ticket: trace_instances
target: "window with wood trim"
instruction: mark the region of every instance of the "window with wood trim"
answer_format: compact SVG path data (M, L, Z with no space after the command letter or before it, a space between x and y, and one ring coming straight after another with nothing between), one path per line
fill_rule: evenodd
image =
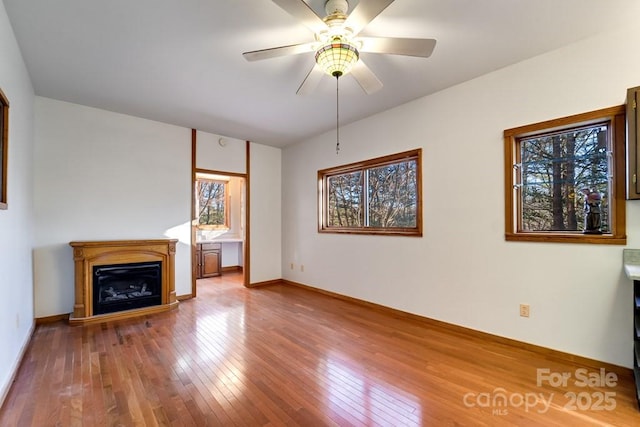
M422 236L421 149L405 152L318 171L319 213L319 232Z
M510 129L504 131L505 171L505 238L510 241L534 241L580 243L626 244L625 217L625 105L595 111Z
M228 180L219 179L218 176L198 173L196 176L196 201L197 227L201 229L229 229L229 184Z

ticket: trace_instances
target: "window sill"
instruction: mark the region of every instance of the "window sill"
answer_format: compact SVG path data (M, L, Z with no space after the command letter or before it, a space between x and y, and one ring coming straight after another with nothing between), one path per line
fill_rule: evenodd
M229 227L221 226L207 226L199 225L195 227L197 230L206 231L224 232L228 232L230 229Z
M414 229L406 230L408 229L391 229L389 228L385 229L363 228L319 228L318 233L339 234L350 234L373 235L407 236L412 237L422 237L422 232Z
M505 234L505 241L512 241L540 242L557 243L591 244L623 245L627 245L627 240L626 236L615 236L611 234L603 234L601 235L577 233L573 234L548 232L550 233L509 233Z

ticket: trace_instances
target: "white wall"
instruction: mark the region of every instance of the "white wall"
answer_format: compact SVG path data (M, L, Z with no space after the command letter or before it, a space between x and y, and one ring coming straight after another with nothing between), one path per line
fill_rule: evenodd
M244 265L243 258L243 243L239 242L222 242L221 245L222 254L221 265L223 267L240 267Z
M79 240L105 240L167 238L180 238L176 253L176 295L191 293L190 242L189 220L191 207L191 133L188 129L40 97L36 97L35 194L36 231L34 253L36 318L72 312L74 300L73 258L69 242Z
M280 149L253 143L250 146L250 247L250 283L253 284L282 278L281 261L282 242L281 213L282 195L281 184L281 153Z
M44 317L72 312L74 299L72 252L68 242L78 240L107 240L161 238L179 238L176 255L176 294L191 294L190 227L191 195L191 130L161 123L36 96L35 113L35 204L36 226L34 256L35 316ZM252 243L258 250L252 258L252 273L259 281L280 278L280 150L253 143L252 168L259 189L262 180L273 182L256 194L252 212L257 217L252 234ZM245 141L228 139L225 148L217 144L219 136L198 132L198 149L210 153L197 165L202 168L228 172L245 173ZM269 227L262 227L265 220Z
M196 168L222 172L243 174L246 173L246 142L241 140L226 137L201 131L197 131L196 136Z
M229 180L229 216L230 228L222 237L244 239L245 235L245 225L244 220L245 210L244 201L246 198L244 194L246 190L245 180L246 179L232 176Z
M8 174L8 210L0 210L0 303L0 341L2 348L0 352L0 405L9 387L12 375L17 369L22 349L27 345L34 322L32 273L33 207L32 175L33 171L33 114L34 94L30 79L17 44L3 4L0 1L0 87L10 102L9 117Z
M640 85L640 57L634 54L640 39L640 34L631 28L606 34L512 66L364 120L341 128L341 152L336 156L334 131L283 150L283 272L284 278L386 306L526 342L629 367L632 363L631 283L622 273L622 246L504 242L503 129L621 104L625 101L626 88ZM424 238L317 234L316 170L416 148L423 147ZM627 230L629 247L640 247L640 202L631 201L627 203ZM531 304L531 318L519 318L519 303Z

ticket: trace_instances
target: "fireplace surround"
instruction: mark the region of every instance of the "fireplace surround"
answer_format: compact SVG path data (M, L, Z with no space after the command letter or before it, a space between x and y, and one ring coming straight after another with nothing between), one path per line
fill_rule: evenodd
M176 308L178 304L175 293L175 261L176 239L157 239L151 240L85 241L76 241L72 242L75 271L75 300L74 309L68 322L73 325L99 322L120 319L166 311Z

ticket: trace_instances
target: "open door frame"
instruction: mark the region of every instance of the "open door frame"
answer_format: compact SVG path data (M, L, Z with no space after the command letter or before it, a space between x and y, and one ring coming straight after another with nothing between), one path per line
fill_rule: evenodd
M245 174L231 173L223 171L208 171L226 175L245 178L245 233L243 245L243 284L246 288L250 286L250 142L246 140L246 152L245 159L246 167ZM200 170L196 167L197 133L197 129L192 129L191 138L191 199L191 219L190 223L191 227L191 261L192 277L191 298L195 298L197 294L195 258L196 254L196 232L192 222L195 218L195 196L194 187L196 180L196 173Z

